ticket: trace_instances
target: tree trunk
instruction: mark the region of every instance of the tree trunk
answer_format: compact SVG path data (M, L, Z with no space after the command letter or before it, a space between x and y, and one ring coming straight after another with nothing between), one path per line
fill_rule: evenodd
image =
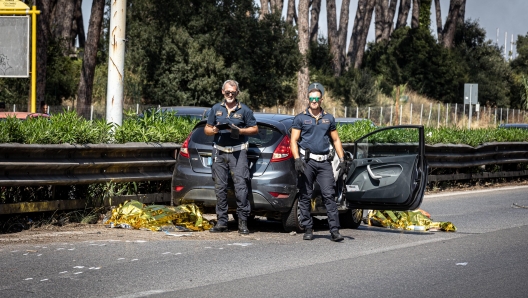
M310 31L310 42L315 43L317 42L319 25L318 24L320 12L321 4L321 0L312 0L311 12Z
M75 9L73 27L74 37L77 36L80 49L85 47L85 35L83 18L82 9L82 0L76 0L75 5ZM73 41L75 43L75 37ZM72 46L75 47L75 44Z
M436 20L437 28L436 30L437 34L437 38L438 42L442 42L443 38L442 37L442 24L441 11L440 0L435 0L435 4Z
M270 5L272 14L277 12L281 15L282 15L283 5L283 0L271 0Z
M358 43L357 52L354 65L355 70L361 67L365 50L367 37L368 37L368 32L369 30L375 4L377 0L367 0L366 14L364 18L364 24L358 39Z
M293 25L294 20L297 25L297 16L295 6L295 0L288 0L288 4L286 20L289 24Z
M73 53L72 43L72 39L74 40L76 36L72 36L72 25L74 17L75 2L70 0L58 0L56 6L54 19L55 23L54 37L60 41L61 49L64 56L68 56Z
M309 4L310 0L299 0L298 11L298 25L299 45L299 49L302 59L301 66L298 73L298 85L297 89L298 93L298 99L296 103L295 110L300 111L307 107L307 103L309 80L309 70L307 60L307 56L309 45Z
M36 5L40 11L40 14L37 18L37 66L36 64L37 70L36 95L37 112L45 112L40 110L41 103L45 101L46 81L47 57L48 40L50 35L49 28L50 4L48 0L37 0Z
M465 22L465 14L466 0L461 0L460 3L461 4L458 16L458 20L457 25L463 25Z
M335 0L326 0L327 19L328 43L330 48L330 52L332 56L332 68L334 76L338 77L341 74L336 71L341 68L337 66L340 64L339 55L340 55L339 51L339 47L337 33L337 21Z
M396 28L397 29L405 27L407 23L408 14L410 10L411 4L410 0L401 0L399 10Z
M93 0L90 19L89 21L88 34L84 55L81 72L80 82L78 88L78 93L77 114L82 115L87 119L89 115L89 108L92 103L92 99L93 83L96 63L98 44L100 36L105 6L105 0Z
M459 18L459 13L461 5L462 0L451 0L450 7L442 35L443 35L443 42L445 48L451 48L455 45L453 43L456 30L456 24Z
M375 11L375 42L377 43L381 40L383 33L383 29L386 19L386 13L388 9L388 1L390 0L376 0Z
M418 0L413 0L412 9L412 15L411 28L414 29L418 28L420 24L419 21L420 1Z
M343 0L341 8L339 26L338 33L339 60L338 69L336 69L336 74L337 72L339 76L342 72L342 68L345 64L346 50L346 41L348 30L349 13L350 7L350 0Z
M388 41L393 30L394 17L396 8L397 0L392 0L389 5L388 10L386 14L386 18L384 23L382 35L381 40L383 40Z
M265 15L269 13L269 6L270 0L260 0L261 5L260 6L260 11L259 20L261 20L263 19Z
M362 58L370 24L372 14L376 0L359 0L351 38L349 43L349 47L347 55L347 61L345 69L347 70L351 67L357 68L356 66L361 64L361 62L357 60L359 56ZM360 51L361 46L363 49Z

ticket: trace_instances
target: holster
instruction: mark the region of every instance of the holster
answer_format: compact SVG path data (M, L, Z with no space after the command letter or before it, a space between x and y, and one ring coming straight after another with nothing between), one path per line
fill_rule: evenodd
M305 152L304 159L305 161L309 161L310 157L310 149L306 149L304 150Z

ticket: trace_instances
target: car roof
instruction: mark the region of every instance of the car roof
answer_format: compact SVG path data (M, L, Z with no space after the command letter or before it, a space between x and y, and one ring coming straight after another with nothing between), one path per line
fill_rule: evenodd
M210 109L210 107L206 107L188 106L169 106L167 107L160 107L159 110L164 111L173 111L177 113L175 114L186 115L198 115L202 116L205 111Z
M528 129L528 124L522 123L511 123L507 124L502 124L498 127L505 128L521 128Z
M362 118L344 117L336 117L335 120L336 123L352 123L363 120L367 120L366 118Z

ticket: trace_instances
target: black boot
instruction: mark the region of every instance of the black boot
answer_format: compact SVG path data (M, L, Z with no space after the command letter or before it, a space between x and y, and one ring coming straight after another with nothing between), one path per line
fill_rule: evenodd
M335 242L340 242L340 241L344 240L344 239L343 235L342 237L338 230L334 230L336 231L331 231L331 240Z
M249 233L249 231L247 227L247 220L243 220L239 219L238 224L238 233L244 235L248 235Z
M303 236L303 240L313 240L313 229L309 228L306 228L306 230Z
M209 230L212 234L213 233L228 232L229 231L227 226L221 225L217 223L214 227Z

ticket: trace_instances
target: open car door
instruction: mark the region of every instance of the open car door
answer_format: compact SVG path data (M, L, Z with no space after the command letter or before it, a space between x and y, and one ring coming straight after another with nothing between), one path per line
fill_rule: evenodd
M347 206L352 209L368 209L401 211L418 209L422 201L427 181L427 164L425 158L424 126L418 125L402 125L379 129L364 136L355 142L354 151L354 159L345 180L345 197L347 201Z

